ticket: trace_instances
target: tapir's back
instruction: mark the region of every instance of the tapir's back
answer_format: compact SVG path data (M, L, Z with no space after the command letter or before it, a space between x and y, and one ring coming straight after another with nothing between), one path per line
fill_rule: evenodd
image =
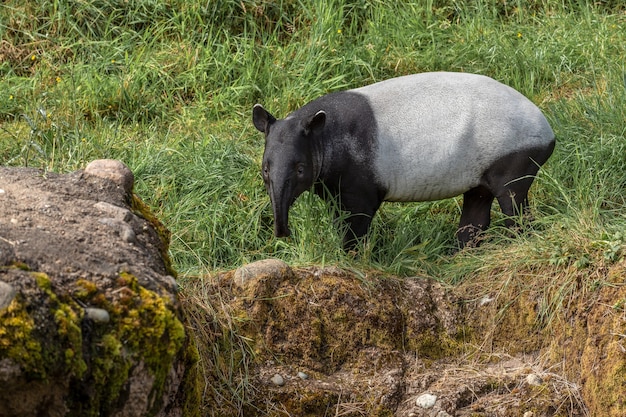
M525 150L550 147L554 139L553 132L543 114L531 101L515 90L490 78L473 74L437 72L412 75L392 79L353 90L366 98L372 109L376 123L377 153L375 168L379 178L388 191L385 200L405 201L434 200L458 195L478 185L482 173L501 157Z

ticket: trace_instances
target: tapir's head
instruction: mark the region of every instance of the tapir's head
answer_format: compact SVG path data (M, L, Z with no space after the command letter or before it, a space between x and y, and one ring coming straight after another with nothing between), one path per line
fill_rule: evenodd
M288 225L288 213L289 209L298 196L311 187L318 177L320 169L316 143L316 136L320 135L326 121L326 115L322 110L304 119L293 115L281 120L277 120L258 103L253 109L253 122L255 127L265 134L265 147L262 165L262 176L271 200L275 223L275 236L284 237L291 235Z

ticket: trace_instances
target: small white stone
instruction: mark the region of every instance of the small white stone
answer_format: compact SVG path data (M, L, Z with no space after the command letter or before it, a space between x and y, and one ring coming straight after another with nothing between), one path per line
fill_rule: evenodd
M306 373L302 372L298 372L297 375L300 379L304 380L308 379L308 375Z
M523 414L523 417L534 417L535 415L533 411L528 411Z
M276 374L271 378L271 382L275 385L279 386L283 386L285 383L284 379L281 375L277 374Z
M7 283L0 281L0 310L1 310L9 306L16 295L16 291L14 287Z
M527 384L533 386L539 386L543 384L543 381L541 377L536 374L532 373L528 375L527 374L526 380Z
M426 393L419 396L416 400L416 405L422 408L427 409L432 408L435 404L437 400L437 396L430 394Z
M85 316L95 322L102 323L106 323L110 321L110 316L108 312L104 309L88 307L89 308L85 308Z

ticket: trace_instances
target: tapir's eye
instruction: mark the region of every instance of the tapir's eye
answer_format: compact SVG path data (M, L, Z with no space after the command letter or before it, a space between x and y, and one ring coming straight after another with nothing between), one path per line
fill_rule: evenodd
M263 178L267 179L269 175L269 169L268 165L264 165L262 171Z
M300 177L301 176L304 174L305 170L304 165L300 164L298 164L297 167L297 173Z

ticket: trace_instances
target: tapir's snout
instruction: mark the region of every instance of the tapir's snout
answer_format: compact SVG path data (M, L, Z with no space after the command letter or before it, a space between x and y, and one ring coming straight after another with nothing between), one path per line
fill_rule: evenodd
M274 187L272 183L269 188L270 200L271 200L274 217L274 232L275 236L280 238L285 237L289 237L291 234L288 224L288 215L291 204L294 199L289 196L290 190L286 187Z

